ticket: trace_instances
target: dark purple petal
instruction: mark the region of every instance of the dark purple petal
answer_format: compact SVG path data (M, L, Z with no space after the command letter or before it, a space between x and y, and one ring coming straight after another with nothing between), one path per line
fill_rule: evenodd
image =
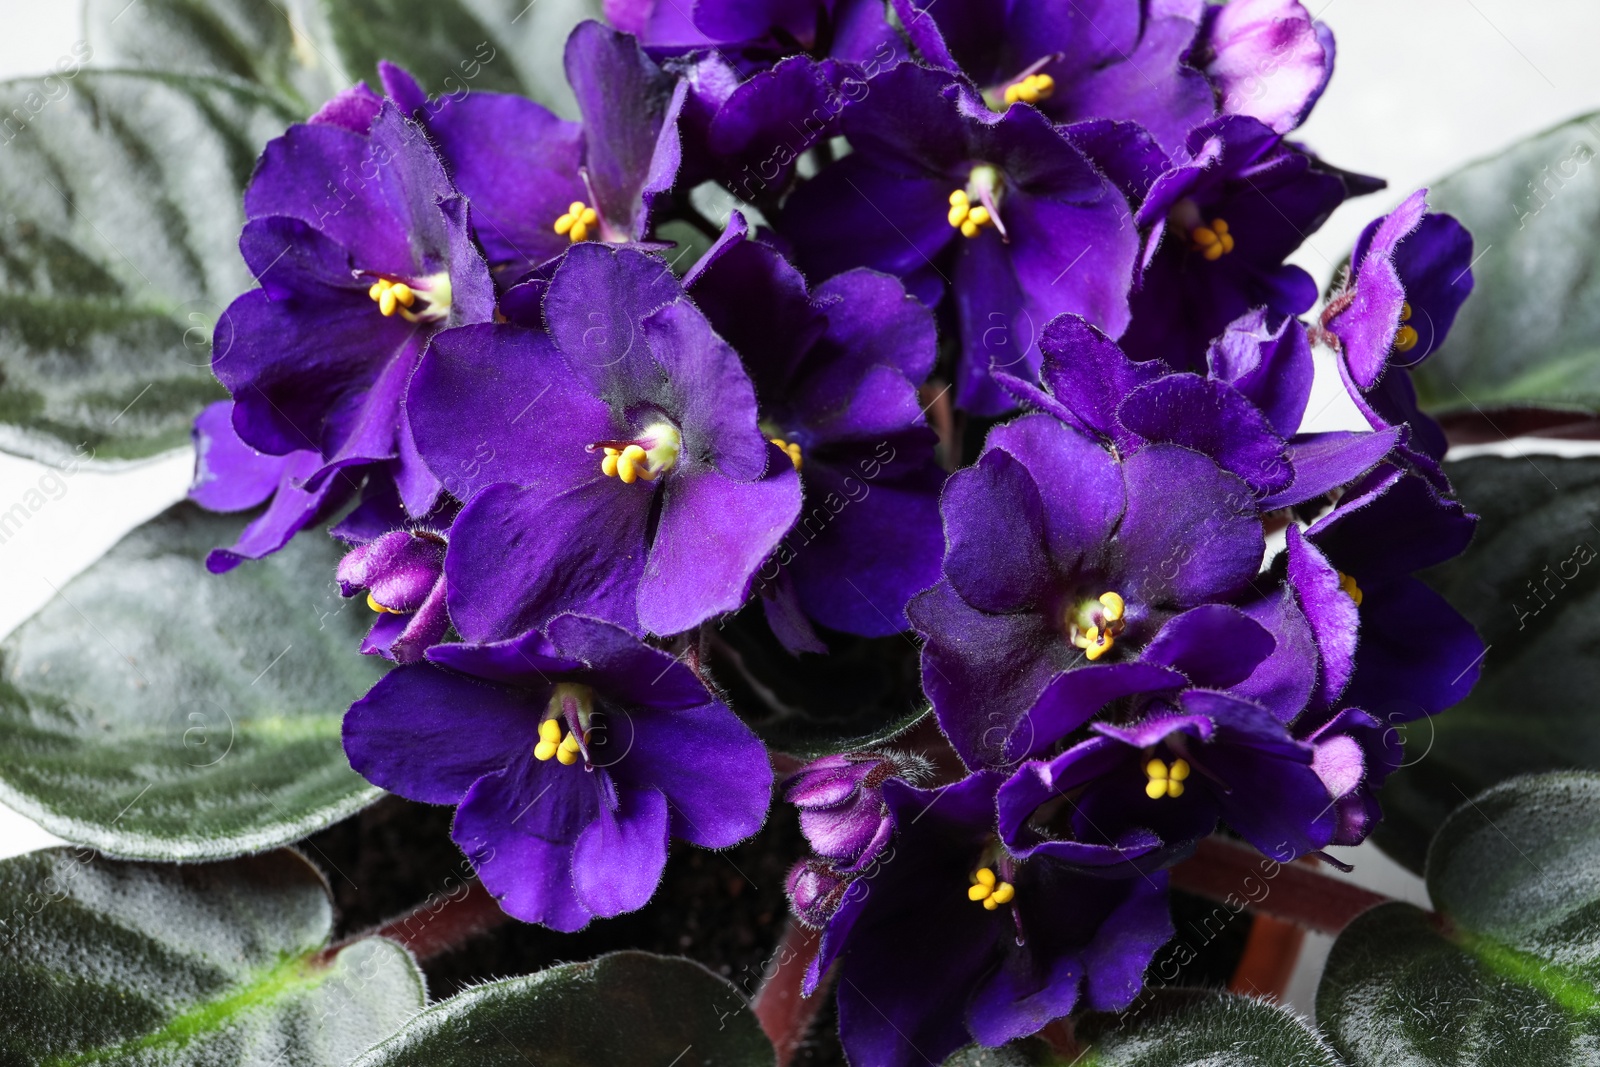
M446 565L452 619L464 637L473 641L492 641L519 634L564 611L580 611L636 630L639 626L638 596L644 567L651 489L602 477L597 470L590 481L555 495L508 485L492 486L468 503L454 525Z
M597 917L608 917L639 909L649 902L664 870L669 835L666 797L655 789L637 788L617 790L617 808L601 803L595 817L579 836L572 856L573 888L580 904Z
M1000 613L1031 608L1054 575L1045 549L1043 507L1038 490L1027 469L1003 449L987 450L976 465L957 472L947 480L941 499L947 546L943 569L946 578L965 602L985 612ZM993 521L998 514L1008 517L1004 525Z
M1073 732L1112 702L1132 695L1176 689L1185 685L1188 680L1183 673L1156 660L1085 665L1063 672L1047 685L1007 741L1005 751L1008 759L1016 760L1044 751Z
M506 767L525 749L530 755L537 740L537 724L547 696L531 690L494 684L429 665L419 664L397 668L380 680L367 695L354 703L345 716L343 730L345 750L354 769L375 784L413 800L438 804L459 804L477 779Z
M786 566L806 614L830 628L867 636L886 636L909 628L904 608L912 596L937 582L945 543L937 505L944 474L927 453L919 464L918 452L930 452L901 440L885 456L880 448L846 468L818 461L807 464L802 475L806 496L795 532L784 542L794 545L794 559ZM866 477L876 470L878 479Z
M758 425L755 390L736 351L714 332L706 317L687 301L678 301L655 312L642 322L641 336L665 381L661 394L663 405L678 424L686 454L696 462L709 462L726 478L739 482L753 482L763 477L770 467L768 444Z
M1473 626L1442 597L1416 578L1405 578L1393 582L1363 587L1361 642L1357 650L1354 676L1345 692L1345 701L1364 707L1386 722L1394 723L1445 710L1465 698L1478 678L1485 649Z
M788 458L771 446L766 476L755 482L736 482L713 468L668 474L658 524L638 586L638 621L646 630L663 635L685 631L716 615L738 608L748 596L759 568L795 521L800 509L799 478ZM608 566L597 559L594 566Z
M759 831L768 809L773 779L764 744L720 701L663 714L637 714L632 717L633 747L610 767L618 781L660 790L669 804L672 836L708 848L726 848Z
M1367 433L1341 431L1304 435L1288 442L1287 454L1294 471L1294 480L1285 490L1261 498L1262 510L1271 510L1313 500L1337 488L1353 483L1370 471L1393 452L1403 437L1399 426Z
M1341 576L1314 544L1306 540L1298 528L1292 525L1287 530L1288 581L1315 637L1319 661L1318 683L1314 698L1320 707L1332 707L1349 682L1353 672L1361 619L1356 602L1341 584Z
M1128 458L1122 465L1128 496L1127 508L1110 549L1113 573L1122 577L1122 596L1149 604L1167 604L1180 608L1223 597L1244 587L1257 574L1265 548L1263 534L1248 486L1201 455L1174 445L1151 445Z
M1062 316L1049 323L1039 343L1045 357L1039 378L1047 390L1071 415L1069 421L1080 429L1110 441L1130 452L1137 443L1123 428L1117 418L1117 409L1131 392L1171 371L1160 361L1135 362L1099 330L1078 316Z
M461 500L470 500L483 486L510 481L552 496L590 479L603 480L598 454L587 449L596 442L618 438L627 431L606 403L575 380L545 334L504 325L474 325L437 334L413 376L407 399L407 414L420 451L446 489Z
M233 402L224 400L211 403L196 417L192 435L195 447L195 471L188 498L210 511L229 512L245 510L261 504L277 490L286 468L295 463L302 454L274 455L263 454L240 440L231 423Z
M474 784L456 812L451 837L472 862L480 880L508 915L565 932L581 929L593 917L578 901L574 888L574 844L580 829L592 823L602 806L599 791L588 776L556 762L533 759L531 746L503 771L483 777Z
M947 737L969 767L1004 765L1007 740L1050 681L1082 654L1068 645L1060 633L1039 614L991 615L966 604L948 582L942 582L911 600L906 612L925 641L921 657L923 685Z
M1067 574L1077 570L1088 560L1097 557L1126 509L1123 473L1115 459L1100 443L1044 414L1036 414L1019 418L992 430L985 447L1005 451L1022 463L1032 476L1041 499L1049 554L1056 568ZM972 521L992 520L992 514L972 516Z
M584 120L586 150L584 162L601 217L601 227L608 240L639 240L647 234L651 206L656 197L670 187L679 165L680 151L675 122L688 90L650 60L633 37L608 29L595 21L584 21L568 37L564 65Z
M1216 459L1218 465L1243 479L1259 495L1268 495L1289 486L1295 476L1285 451L1285 444L1260 409L1227 384L1187 373L1170 375L1148 383L1129 395L1118 410L1120 422L1129 430L1150 441L1180 445Z
M1314 377L1314 366L1310 343L1304 326L1294 318L1283 318L1276 328L1269 327L1267 310L1258 307L1232 323L1209 349L1207 359L1210 376L1230 384L1262 410L1279 436L1290 438L1301 428Z
M1183 673L1193 685L1206 688L1226 689L1243 682L1275 649L1276 641L1268 631L1238 608L1219 604L1207 604L1189 610L1169 620L1141 653L1143 661L1165 665Z
M326 480L316 490L307 490L300 487L321 465L319 457L314 452L300 452L291 456L283 469L277 490L266 510L246 526L233 546L211 550L206 559L207 570L216 574L228 572L244 560L258 560L279 550L297 533L335 510L354 493L359 483L348 474L340 473Z

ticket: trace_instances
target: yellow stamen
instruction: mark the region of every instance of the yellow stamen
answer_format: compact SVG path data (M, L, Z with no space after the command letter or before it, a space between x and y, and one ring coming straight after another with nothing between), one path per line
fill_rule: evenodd
M951 193L949 199L950 207L947 217L948 223L969 238L976 237L984 227L992 227L995 221L988 209L981 204L972 204L969 193L958 189Z
M1015 888L1011 883L999 880L991 868L985 867L979 869L971 876L972 883L968 891L968 900L975 902L981 902L986 910L993 910L1011 901L1015 895Z
M587 206L584 202L575 200L568 205L567 212L558 217L554 224L554 232L559 235L566 235L573 244L589 239L591 228L596 225L598 218L597 210Z
M802 456L801 449L798 443L789 442L780 437L769 438L770 443L781 449L788 456L796 471L800 470L802 466Z
M1340 571L1339 576L1339 585L1342 590L1353 602L1359 609L1363 599L1363 592L1353 577Z
M1021 102L1033 104L1052 95L1055 82L1049 74L1033 74L1006 87L1004 97L1006 104Z
M1125 610L1125 601L1118 593L1108 591L1102 594L1098 599L1104 607L1104 616L1108 622L1120 621L1123 617Z
M1189 234L1192 247L1201 253L1206 260L1214 261L1234 250L1235 240L1230 231L1229 224L1223 219L1217 218L1206 224L1196 225L1191 228Z
M662 422L647 427L640 440L650 442L648 449L641 443L629 443L620 448L602 445L601 471L607 477L616 477L626 484L632 484L638 480L653 481L664 471L674 466L681 450L681 436L672 425Z
M385 606L378 602L369 591L366 599L368 607L373 611L379 613L389 613L402 614L399 610Z
M386 317L392 317L397 313L408 322L433 322L448 318L452 294L447 273L423 278L426 285L421 293L406 282L397 282L381 277L368 288L368 295L377 304L381 314ZM418 307L419 298L423 299L423 306Z
M1144 770L1147 777L1145 792L1150 799L1159 799L1163 797L1179 798L1185 790L1184 781L1189 777L1191 769L1186 760L1180 758L1175 760L1169 765L1157 758L1152 758L1146 764Z

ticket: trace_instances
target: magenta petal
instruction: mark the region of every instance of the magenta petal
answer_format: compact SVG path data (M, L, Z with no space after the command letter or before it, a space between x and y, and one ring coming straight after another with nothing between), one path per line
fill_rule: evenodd
M573 854L573 887L579 903L596 916L608 917L639 909L649 902L665 868L668 838L667 798L652 788L617 789L617 809L601 803L594 819L579 836Z

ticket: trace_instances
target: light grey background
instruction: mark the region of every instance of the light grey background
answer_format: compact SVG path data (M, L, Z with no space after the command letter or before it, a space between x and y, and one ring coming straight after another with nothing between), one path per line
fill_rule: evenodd
M1344 205L1293 259L1326 284L1364 224L1428 181L1533 133L1600 106L1600 79L1594 45L1600 38L1600 4L1592 0L1310 0L1307 7L1332 27L1339 43L1338 66L1328 91L1298 138L1339 167L1386 177L1391 185L1385 192ZM64 490L0 547L0 636L9 631L130 529L183 496L192 463L186 451L112 473L82 470L67 478ZM0 0L0 78L44 73L82 37L78 5L70 0ZM1428 903L1419 880L1365 846L1334 851L1356 866L1354 881L1421 905ZM1330 939L1311 936L1288 994L1290 1005L1310 1014L1316 982ZM55 843L55 839L21 816L0 807L0 857ZM0 512L39 484L45 468L0 454ZM1317 430L1350 425L1353 410L1327 382L1319 382ZM1592 447L1530 442L1492 450L1592 451Z

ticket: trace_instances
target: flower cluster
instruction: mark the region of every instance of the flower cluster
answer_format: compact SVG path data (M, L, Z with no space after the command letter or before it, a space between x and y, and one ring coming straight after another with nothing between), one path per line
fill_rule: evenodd
M747 605L792 656L827 656L841 638L919 634L922 685L948 749L943 753L845 752L810 763L782 786L813 849L788 879L796 917L823 930L808 989L838 964L840 1032L853 1063L904 1065L1029 1034L1074 1009L1126 1007L1170 930L1165 870L1222 826L1281 861L1362 840L1380 816L1374 791L1401 760L1398 728L1464 697L1483 651L1473 629L1414 574L1462 552L1474 529L1443 472L1444 435L1418 408L1407 370L1440 346L1471 285L1471 237L1417 193L1368 228L1316 320L1317 285L1286 258L1345 200L1382 184L1329 166L1288 138L1323 92L1334 63L1333 37L1294 0L1122 0L1016 6L989 0L607 0L610 22L578 25L564 56L581 123L517 96L481 92L440 100L389 64L268 145L247 191L242 251L260 284L228 308L213 368L232 396L198 418L195 500L216 511L267 507L209 565L218 572L278 550L298 531L339 515L339 589L375 613L363 651L398 664L347 713L344 744L355 769L403 797L457 807L453 835L509 914L565 931L645 905L663 873L670 838L725 848L763 825L775 780L766 748L729 705L703 654L703 629ZM1359 409L1364 429L1308 433L1318 375ZM739 206L715 224L699 208L719 189ZM666 225L705 230L704 242L673 252Z

